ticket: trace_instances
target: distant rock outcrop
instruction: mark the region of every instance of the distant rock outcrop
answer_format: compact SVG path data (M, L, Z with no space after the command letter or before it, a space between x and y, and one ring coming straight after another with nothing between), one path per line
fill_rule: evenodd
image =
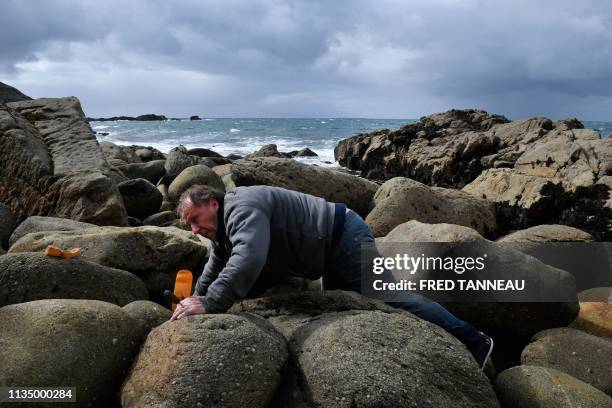
M122 120L127 121L164 121L168 120L166 116L162 115L152 114L145 114L134 117L132 116L116 116L105 118L101 117L99 118L95 118L87 117L87 121L91 122L92 121L118 121Z

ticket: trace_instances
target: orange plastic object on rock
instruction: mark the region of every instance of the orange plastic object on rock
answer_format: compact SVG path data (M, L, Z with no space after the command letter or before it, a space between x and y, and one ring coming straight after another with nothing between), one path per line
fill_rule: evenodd
M174 290L173 294L176 299L181 300L191 296L191 292L193 280L193 274L188 270L179 270L176 276ZM176 307L176 303L172 303L172 310L174 311Z
M74 258L79 256L81 252L80 248L73 248L69 250L65 251L53 245L48 245L44 252L44 256L60 257L65 259L69 259Z

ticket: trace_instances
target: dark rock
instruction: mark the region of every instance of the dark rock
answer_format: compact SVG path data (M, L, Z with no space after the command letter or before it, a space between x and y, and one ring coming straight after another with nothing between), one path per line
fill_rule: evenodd
M127 218L119 192L110 177L111 170L89 125L86 121L79 102L75 97L55 99L48 98L9 103L6 107L0 107L0 195L19 220L31 215L48 215L68 218L101 225L127 225Z
M243 156L242 156L235 154L230 154L226 156L226 158L233 161L236 160L243 159Z
M0 372L0 387L23 387L24 383L31 387L64 387L69 385L77 389L77 406L106 407L118 405L117 396L121 382L140 343L138 324L120 307L109 303L91 300L54 299L15 304L0 308L0 345L0 359L3 363L3 368Z
M189 155L187 149L181 145L169 151L165 164L166 175L171 181L177 176L184 170L189 167L199 164L201 160L198 156Z
M188 154L204 158L205 157L211 158L216 157L216 158L220 158L224 157L220 154L212 150L205 148L192 148L187 151Z
M379 185L367 180L330 169L307 165L291 159L275 158L257 158L252 160L242 159L229 164L215 167L214 171L221 176L227 191L237 186L266 185L281 187L321 197L333 202L341 202L357 212L363 217L371 210L372 198Z
M121 389L121 406L126 407L162 406L170 408L205 406L244 407L268 407L281 378L281 371L287 359L287 348L284 339L263 319L220 314L216 315L196 315L173 321L168 321L153 329L148 336Z
M500 146L499 138L493 133L487 133L493 126L509 122L503 116L491 115L484 111L469 109L467 110L453 110L424 117L414 124L409 124L393 131L386 129L365 134L360 134L339 142L334 151L336 160L342 165L354 170L361 170L363 175L371 179L385 180L398 176L408 177L429 185L452 187L460 187L474 179L484 168L479 159L483 156L497 152Z
M127 213L130 216L135 217L141 220L159 211L163 199L162 195L158 190L155 185L144 179L133 179L121 183L117 186L122 196Z
M385 182L377 191L374 197L375 208L366 216L366 221L372 230L375 237L384 236L396 226L410 220L415 220L427 223L446 223L466 226L475 229L481 234L490 237L496 233L497 227L494 203L478 198L462 191L437 187L430 187L410 179L398 177Z
M165 165L165 160L155 160L144 163L132 163L116 167L123 175L129 179L144 179L154 184L158 183L160 179L166 174Z
M612 364L612 342L606 339L588 334L579 330L568 328L557 328L543 331L536 334L524 350L521 356L521 362L525 365L533 365L552 368L566 373L599 389L608 394L612 394L612 378L610 371Z
M176 202L184 191L193 185L205 185L223 191L225 190L225 186L218 174L208 167L200 164L186 168L174 179L168 188L168 196L170 200Z
M96 132L96 134L103 136L107 136L111 133L107 132Z
M503 408L560 408L589 407L612 407L612 399L601 391L571 376L557 370L549 368L532 366L517 366L504 371L495 378L495 390Z
M10 208L1 203L0 204L0 248L4 248L7 249L9 245L9 239L11 235L17 226L17 221L11 211Z
M318 157L318 153L317 155L315 152L308 148L303 148L297 152L296 157Z
M104 301L122 306L133 301L148 298L148 293L145 285L139 278L128 272L111 268L77 258L73 259L63 259L45 256L41 253L14 253L0 257L0 307L11 304L43 299L87 299Z
M177 219L176 213L173 211L164 211L152 215L143 220L143 225L149 225L163 227L168 226L174 223Z
M149 114L145 114L134 117L130 116L116 116L105 118L93 118L87 117L87 121L118 121L122 120L127 121L164 121L168 119L163 115Z
M145 338L152 329L164 323L170 319L172 315L172 311L156 303L146 300L137 300L123 306L123 310L142 326L143 330L142 338Z
M244 157L250 159L260 157L273 157L288 158L287 154L279 152L276 144L269 144L263 146L257 151Z
M203 120L197 115L192 115L194 116L190 116L190 120L194 121L195 120Z
M124 270L135 274L143 280L149 290L151 300L162 301L161 295L163 291L172 287L177 271L181 269L187 269L194 272L194 280L202 269L208 254L207 245L189 232L171 227L161 227L146 226L125 228L113 227L100 227L76 231L59 231L28 234L15 243L10 249L10 253L25 252L42 252L49 244L64 248L80 247L82 250L81 257L86 260L110 267Z
M94 224L86 223L64 218L37 216L31 216L22 222L14 231L10 237L9 244L11 246L21 238L27 234L31 233L47 231L70 231L79 230L96 227Z
M130 228L131 227L139 227L144 225L142 221L141 220L137 218L132 216L128 216L128 220Z
M16 102L26 100L30 100L33 99L23 93L17 89L11 86L4 83L0 82L0 104L3 104L11 102Z

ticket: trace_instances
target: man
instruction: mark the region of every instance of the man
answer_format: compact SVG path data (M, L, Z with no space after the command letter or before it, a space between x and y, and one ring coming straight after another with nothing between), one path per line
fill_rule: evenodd
M374 242L371 230L359 215L342 204L328 202L321 198L276 187L263 186L239 187L227 193L196 184L182 194L177 210L182 220L191 226L192 232L209 238L212 242L209 259L194 289L194 295L180 302L171 319L178 319L192 314L225 312L235 302L289 275L304 277L313 280L322 278L322 288L328 290L337 289L361 292L361 242ZM466 345L482 368L489 357L493 347L492 339L465 322L455 317L440 305L417 294L408 292L407 297L411 301L390 303L447 330Z

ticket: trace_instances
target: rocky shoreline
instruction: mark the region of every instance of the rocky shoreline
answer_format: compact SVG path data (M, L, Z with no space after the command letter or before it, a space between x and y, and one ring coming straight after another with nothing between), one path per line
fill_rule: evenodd
M245 157L223 156L205 147L189 150L180 145L166 154L148 146L121 146L97 140L76 97L31 99L14 89L0 88L0 231L0 362L0 386L78 386L78 406L241 407L518 407L612 407L612 307L607 289L601 302L581 302L573 285L574 300L561 303L446 303L453 313L490 333L497 343L492 363L483 374L463 344L443 330L408 313L354 293L339 291L321 292L317 282L292 279L257 298L241 301L226 314L193 316L173 322L162 291L171 287L177 271L183 267L199 273L208 256L209 241L191 234L173 213L178 196L192 184L204 184L227 190L237 186L268 185L284 187L344 203L364 217L380 242L461 242L483 240L493 253L519 261L508 273L531 274L546 282L560 276L573 283L575 271L563 271L534 259L522 246L509 250L508 243L609 241L612 236L612 141L584 128L577 119L557 121L539 117L516 122L479 110L454 110L421 118L417 124L353 136L340 142L335 151L338 162L361 175L301 163L291 158L313 151L282 153L273 144ZM81 247L81 256L67 261L43 256L41 251L50 243L64 248Z

